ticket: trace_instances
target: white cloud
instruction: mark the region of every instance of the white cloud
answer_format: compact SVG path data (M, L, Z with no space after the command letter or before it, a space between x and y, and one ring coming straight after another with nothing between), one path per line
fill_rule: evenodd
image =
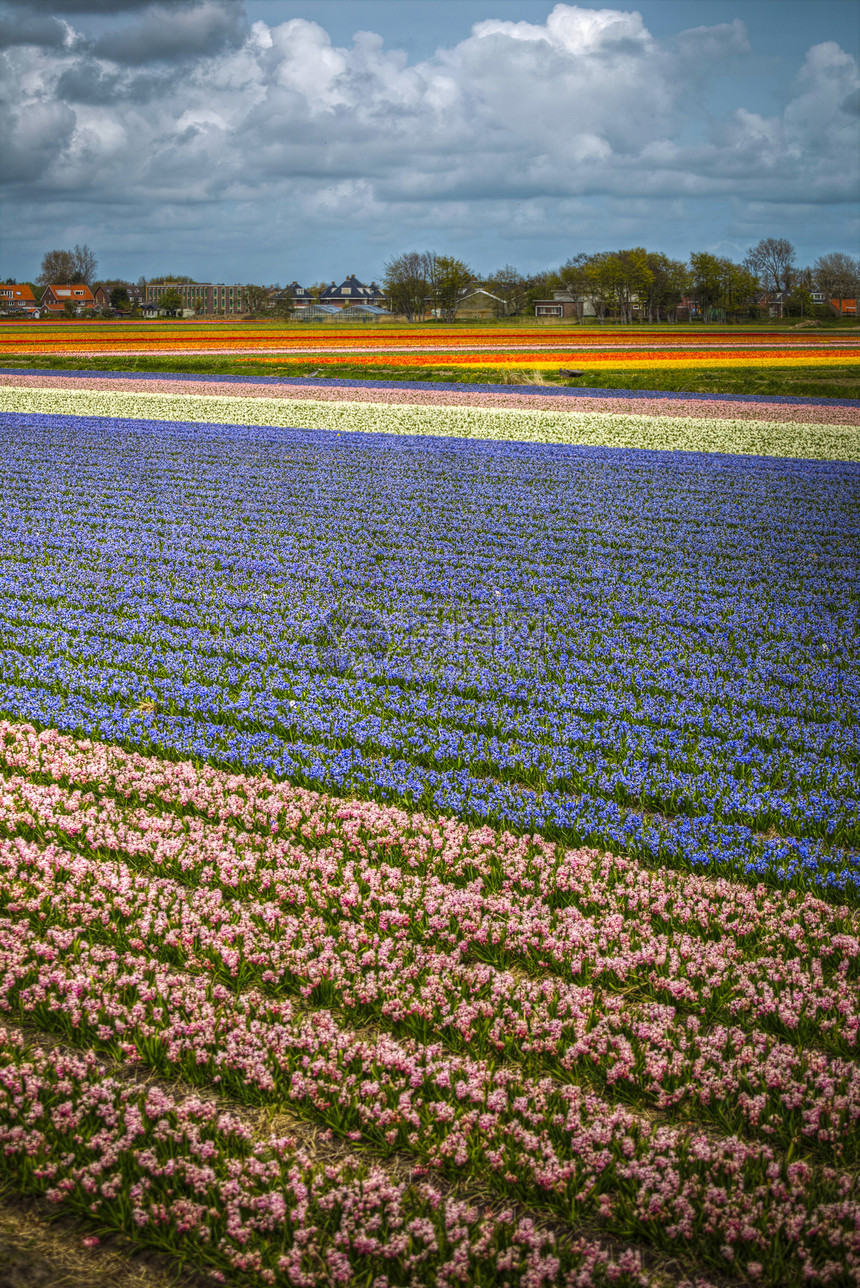
M54 26L29 22L26 39L0 56L0 74L9 88L0 128L6 146L0 173L22 186L11 193L20 201L64 195L76 204L132 206L140 228L163 222L165 204L218 207L224 225L315 228L347 219L375 239L384 227L406 245L412 231L460 236L485 219L519 237L566 222L601 229L601 212L611 211L620 235L625 200L641 221L647 206L664 218L671 202L703 200L755 201L765 193L771 206L803 200L846 201L857 188L859 120L852 108L859 84L856 60L831 41L810 48L783 110L768 116L739 105L714 119L689 89L750 57L750 43L741 21L691 29L666 42L653 38L639 13L557 4L543 24L485 20L462 42L414 64L372 32L358 32L349 48L335 48L323 26L307 20L245 24L241 4L195 0L184 6L156 5L132 14L131 25L86 43L78 32L58 48ZM662 244L647 228L636 240Z

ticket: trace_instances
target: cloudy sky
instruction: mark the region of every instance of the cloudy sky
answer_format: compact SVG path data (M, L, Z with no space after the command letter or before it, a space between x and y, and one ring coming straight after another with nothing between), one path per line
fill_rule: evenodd
M858 170L860 163L860 84L856 0L644 0L634 9L532 0L24 0L0 0L0 182L2 186L0 277L33 278L45 251L86 241L99 256L99 275L132 278L175 270L202 280L276 282L380 278L386 259L412 248L456 254L482 274L509 262L526 272L554 266L575 253L642 245L682 258L701 248L737 259L762 236L788 236L804 263L829 250L859 251Z

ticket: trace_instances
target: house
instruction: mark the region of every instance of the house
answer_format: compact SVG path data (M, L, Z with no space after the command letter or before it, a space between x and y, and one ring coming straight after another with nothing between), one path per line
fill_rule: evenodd
M483 288L467 288L458 301L455 312L455 318L471 318L478 319L505 316L506 312L506 306L504 300ZM432 312L434 316L440 316L441 310L435 308Z
M317 303L316 299L309 288L304 287L294 281L281 292L276 290L271 293L270 298L274 303L285 294L289 296L295 308L303 308Z
M146 300L140 307L143 316L149 319L177 315L183 318L195 317L195 309L190 307L180 308L175 315L173 311L161 306L160 302L157 300Z
M31 286L24 284L7 284L0 284L0 307L10 311L33 311L36 306L35 298Z
M552 299L541 299L535 301L535 316L545 318L572 318L580 320L584 317L593 317L597 315L592 299L577 296L564 289L554 289Z
M99 286L93 294L94 306L98 308L110 308L110 295L108 290L103 286Z
M826 292L815 290L809 292L814 306L819 307L830 307L831 311L838 316L856 316L856 299L841 299L829 298ZM757 302L762 310L766 310L769 317L782 318L791 296L791 292L765 292L759 298Z
M333 279L330 285L320 292L319 304L332 305L342 308L350 304L359 303L381 306L385 303L384 294L374 281L369 287L358 280L354 275L350 275L338 286Z
M40 308L54 315L67 313L67 305L73 306L74 312L79 313L94 307L94 297L88 285L81 283L76 284L52 284L47 287L43 295Z

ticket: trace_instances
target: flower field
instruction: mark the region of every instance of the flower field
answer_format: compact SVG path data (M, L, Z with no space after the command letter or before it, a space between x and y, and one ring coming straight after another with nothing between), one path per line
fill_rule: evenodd
M203 322L178 323L70 321L59 324L4 324L0 330L0 360L18 357L108 357L220 355L275 363L309 359L318 367L344 364L414 369L443 366L458 369L504 368L558 370L574 365L584 371L608 368L632 371L746 367L796 368L854 363L860 358L860 343L850 333L768 331L695 327L664 332L653 329L571 326L540 327L481 332L473 327L394 327L325 326L323 330L266 325Z
M260 378L0 371L2 620L0 687L0 1136L6 1187L75 1217L89 1242L119 1233L218 1283L250 1285L642 1285L850 1285L860 1281L860 674L860 405L846 400L694 396L559 388L288 381Z

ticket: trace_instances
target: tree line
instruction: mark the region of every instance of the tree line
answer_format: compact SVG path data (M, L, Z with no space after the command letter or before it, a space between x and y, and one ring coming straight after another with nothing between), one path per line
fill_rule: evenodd
M787 239L770 237L749 248L741 263L703 251L693 252L686 262L642 247L573 255L556 268L526 275L510 264L481 277L464 260L430 251L408 251L386 262L381 283L389 310L410 320L423 319L430 308L441 320L453 320L463 295L471 289L484 289L494 300L493 310L499 317L532 314L536 302L563 290L581 320L588 304L599 318L631 322L635 313L639 319L675 321L682 301L694 301L702 316L728 319L754 315L762 297L779 298L785 312L802 316L814 313L813 291L823 292L828 300L848 300L860 294L860 261L840 251L823 254L811 266L798 265L794 246ZM109 291L111 307L123 311L130 308L129 283L120 279L96 280L97 257L88 245L77 245L71 250L52 250L45 253L34 289L37 299L50 283L84 283L93 288L103 285ZM288 315L293 305L286 290L250 284L243 287L244 296L252 312L269 308L275 291L277 312ZM151 277L150 281L191 284L195 278L171 272ZM161 305L178 311L183 303L179 291L162 293ZM317 297L324 283L310 290ZM145 288L146 278L140 278L137 285Z
M382 283L392 311L411 319L423 316L429 304L443 318L454 317L458 298L469 286L482 288L496 298L494 310L498 316L515 316L533 312L535 302L561 290L574 302L580 320L588 302L599 317L631 322L635 312L650 321L675 320L682 301L693 299L702 315L719 314L728 318L754 313L761 296L781 298L788 313L812 314L814 306L812 291L823 291L828 299L856 298L860 284L860 262L839 251L822 255L809 268L797 264L795 247L784 238L767 238L750 248L741 263L703 251L692 253L686 262L643 247L574 255L558 267L528 276L509 264L481 278L463 261L429 252L411 251L387 261Z

